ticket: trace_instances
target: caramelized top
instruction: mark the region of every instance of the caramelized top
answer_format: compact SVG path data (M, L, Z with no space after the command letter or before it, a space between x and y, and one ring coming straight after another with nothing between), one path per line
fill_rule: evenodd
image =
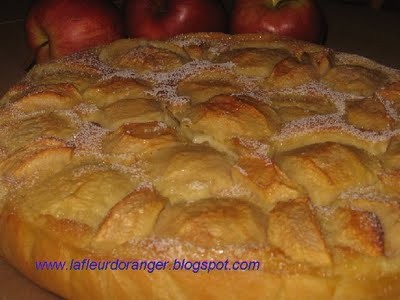
M13 210L51 234L58 235L67 243L101 254L135 257L227 257L259 259L265 264L265 272L327 275L356 273L362 278L400 271L400 145L400 72L356 56L338 53L322 47L268 35L202 34L182 35L168 41L124 40L34 67L23 81L11 89L0 102L0 211Z

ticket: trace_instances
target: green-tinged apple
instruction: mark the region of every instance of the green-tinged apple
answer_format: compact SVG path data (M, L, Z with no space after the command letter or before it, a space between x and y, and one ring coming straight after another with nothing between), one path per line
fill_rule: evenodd
M247 33L268 32L291 37L302 40L313 42L320 42L323 36L324 24L322 14L314 0L236 0L233 9L231 19L231 33Z
M123 23L121 14L111 1L103 0L37 0L33 4L29 11L25 24L28 43L35 53L36 62L45 62L50 59L64 56L86 48L108 43L120 38L124 37Z
M225 32L228 27L228 17L223 5L219 0L127 0L125 7L125 19L126 29L129 37L142 37L150 39L164 39L181 33L198 32Z

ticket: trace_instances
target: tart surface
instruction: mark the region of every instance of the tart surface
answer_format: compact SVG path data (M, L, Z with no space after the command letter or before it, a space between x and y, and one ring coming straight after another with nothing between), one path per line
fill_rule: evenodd
M0 255L38 284L66 298L244 299L395 299L400 297L400 73L361 57L340 53L318 46L271 35L232 35L202 33L181 36L165 41L123 40L34 67L25 78L3 97L0 115ZM256 271L226 271L198 272L167 270L151 273L140 271L37 271L34 262L84 260L165 260L184 259L192 261L259 261L261 268Z

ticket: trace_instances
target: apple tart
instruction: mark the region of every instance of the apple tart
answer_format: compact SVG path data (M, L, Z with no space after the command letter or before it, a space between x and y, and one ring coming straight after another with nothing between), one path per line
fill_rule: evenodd
M346 299L398 299L400 295L400 72L358 56L335 52L320 46L270 35L232 35L201 33L179 36L165 41L123 40L36 66L1 99L0 117L0 254L11 264L39 285L65 298L78 299ZM69 268L72 262L95 261L162 261L167 268L153 270ZM192 263L229 262L223 269L174 269L172 262L183 259ZM67 262L63 270L37 268L37 262ZM232 262L258 262L258 269L234 270Z

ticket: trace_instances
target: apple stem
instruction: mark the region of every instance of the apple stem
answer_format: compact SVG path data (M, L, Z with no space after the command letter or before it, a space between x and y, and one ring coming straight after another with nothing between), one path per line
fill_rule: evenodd
M38 50L37 51L43 47L48 45L49 44L49 40L47 40L41 44L37 47Z
M283 0L271 0L272 2L272 7L274 7L274 8L278 6L282 1Z
M29 72L34 66L36 63L33 53L29 58L27 62L23 65L27 65L26 66L24 69L25 72Z

